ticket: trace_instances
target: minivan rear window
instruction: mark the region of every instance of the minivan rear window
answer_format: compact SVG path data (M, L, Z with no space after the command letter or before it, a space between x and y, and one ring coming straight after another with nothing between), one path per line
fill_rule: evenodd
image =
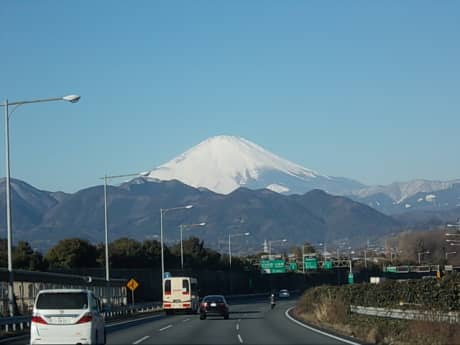
M39 295L36 305L36 309L84 309L88 308L88 297L87 293L81 292L74 293L44 293Z

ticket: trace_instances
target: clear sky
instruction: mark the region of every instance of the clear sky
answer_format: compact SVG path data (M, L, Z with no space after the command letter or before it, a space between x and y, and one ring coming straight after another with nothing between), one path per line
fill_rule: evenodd
M287 159L324 174L353 178L367 184L384 184L416 178L439 179L460 178L460 1L273 1L267 0L195 1L35 1L3 0L0 9L0 101L54 97L75 92L83 97L78 104L60 102L29 105L18 108L11 119L11 174L41 189L71 192L100 183L98 177L108 174L120 174L149 170L167 161L208 137L224 134L244 137ZM1 125L0 173L4 176L3 119Z

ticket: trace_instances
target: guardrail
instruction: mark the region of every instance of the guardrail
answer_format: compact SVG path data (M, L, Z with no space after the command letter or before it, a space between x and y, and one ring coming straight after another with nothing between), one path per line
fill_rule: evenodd
M119 306L113 307L109 309L104 310L102 313L107 320L113 319L115 318L131 316L135 314L151 312L158 312L162 310L162 302L150 302L148 303L141 303L132 305L124 306ZM0 318L0 332L15 332L22 331L27 328L30 328L31 316L15 316L13 317L8 317Z
M106 319L111 319L117 317L127 316L139 313L153 312L157 312L162 310L162 302L149 302L147 303L141 303L132 305L124 306L119 306L113 307L109 309L104 309L103 313Z
M460 312L449 312L445 313L436 311L408 310L373 307L368 307L350 305L350 311L354 313L365 315L399 319L414 320L434 321L439 322L456 323L460 323Z

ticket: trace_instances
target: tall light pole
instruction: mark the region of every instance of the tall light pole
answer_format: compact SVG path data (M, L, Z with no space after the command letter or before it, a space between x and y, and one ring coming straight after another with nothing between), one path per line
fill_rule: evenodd
M104 180L104 212L105 232L104 230L105 238L105 266L106 272L105 277L108 288L110 285L109 258L108 237L108 221L107 198L107 184L108 180L120 178L132 177L137 176L144 176L144 174L138 173L131 174L115 175L110 176L106 175L100 179Z
M161 272L162 292L164 289L164 282L163 284L164 278L164 271L165 273L164 266L164 250L163 229L163 215L167 213L167 212L184 209L189 209L193 207L193 205L188 205L184 206L169 208L165 208L167 209L160 208L160 233L161 253Z
M269 240L269 260L271 260L271 253L272 243L283 243L287 242L287 239L282 239L280 240Z
M181 252L181 269L183 272L184 267L183 252L183 230L187 230L194 227L201 227L206 225L205 221L201 223L193 224L182 224L178 227L180 227L180 234Z
M228 236L228 240L229 258L229 265L231 271L232 262L231 245L231 238L234 237L245 236L249 236L250 234L250 232L244 232L246 233L229 234Z
M6 210L7 232L8 272L9 279L8 284L8 304L10 316L14 316L13 280L14 282L12 263L12 229L11 214L10 167L9 131L9 121L12 114L18 107L25 104L40 103L58 101L65 101L73 103L79 102L80 96L76 95L67 95L67 96L55 98L39 99L35 100L10 102L5 100L4 104L0 104L5 110L5 156L6 178ZM10 106L14 106L10 113L9 108Z
M416 253L418 254L418 263L420 266L421 262L421 255L426 254L430 254L430 251L422 251L424 252L420 252Z

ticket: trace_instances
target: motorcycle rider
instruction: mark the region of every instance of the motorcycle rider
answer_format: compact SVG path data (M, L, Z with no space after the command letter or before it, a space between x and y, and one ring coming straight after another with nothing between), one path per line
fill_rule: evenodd
M272 310L275 306L276 304L275 295L273 291L270 296L270 302L271 308Z

